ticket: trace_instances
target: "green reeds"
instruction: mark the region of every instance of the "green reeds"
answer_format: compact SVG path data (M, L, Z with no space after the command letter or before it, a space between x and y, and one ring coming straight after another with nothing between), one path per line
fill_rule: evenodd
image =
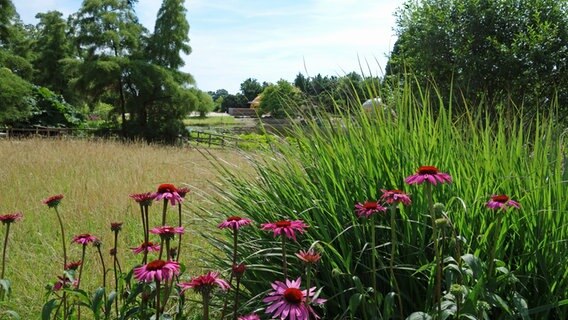
M339 111L335 115L323 114L305 116L303 125L293 125L290 135L272 144L272 152L249 158L256 172L253 179L234 171L227 165L220 165L219 170L225 177L224 185L219 187L218 205L227 212L246 212L257 223L276 220L280 216L303 219L311 228L298 245L320 242L323 248L321 269L311 280L319 287L324 287L322 295L330 298L327 306L329 318L338 318L350 314L358 314L355 277L361 280L364 286L371 287L373 277L377 277L377 287L385 297L391 288L390 273L392 268L378 268L377 273L370 276L371 262L366 253L370 240L364 229L353 227L357 219L353 211L353 203L376 197L381 187L402 185L405 177L413 173L418 165L434 165L451 175L455 182L436 191L436 201L446 204L457 233L468 242L461 248L462 252L475 252L485 262L488 258L486 238L481 235L492 222L483 206L492 194L507 193L521 202L522 210L507 213L500 225L499 241L502 245L495 250L495 258L504 262L525 285L519 291L529 302L529 309L544 306L535 317L545 318L549 315L566 316L567 311L554 304L568 293L565 254L568 250L568 202L566 176L566 142L552 120L544 116L529 120L510 110L491 120L480 111L486 106L471 106L472 110L458 115L452 113L451 107L440 102L434 109L426 92L411 92L410 85L404 85L391 91L392 99L368 112L358 108ZM426 196L416 193L413 197L413 206L401 208L397 225L397 256L393 258L387 244L391 239L388 229L388 221L378 221L377 232L377 254L382 259L396 260L396 279L403 299L405 316L416 310L426 310L438 290L449 292L448 283L435 290L429 286L431 275L422 268L434 261L433 235ZM260 230L251 230L242 236L241 253L252 266L242 284L249 293L262 292L275 277L280 262L277 255L267 255L266 247L278 248L279 243ZM301 275L301 266L291 265L288 271L291 277ZM221 250L228 251L230 244L216 241ZM385 313L382 306L374 306L377 317Z

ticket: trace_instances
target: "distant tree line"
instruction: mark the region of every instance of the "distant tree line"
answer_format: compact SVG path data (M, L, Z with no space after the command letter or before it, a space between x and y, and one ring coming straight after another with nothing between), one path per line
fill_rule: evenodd
M79 10L66 18L58 10L36 14L39 21L36 26L23 24L11 0L0 0L0 125L15 126L41 125L70 127L84 125L84 119L99 119L103 127L120 129L121 135L130 138L142 138L152 141L172 142L185 130L182 121L190 111L206 112L214 107L210 96L194 87L194 78L189 74L179 70L184 64L183 56L191 53L188 36L189 28L183 0L163 0L157 15L153 33L139 23L134 8L137 1L129 0L84 0Z

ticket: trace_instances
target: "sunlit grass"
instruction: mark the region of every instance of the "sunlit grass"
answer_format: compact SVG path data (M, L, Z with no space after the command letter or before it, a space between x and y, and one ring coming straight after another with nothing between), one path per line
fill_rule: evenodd
M200 252L208 245L196 234L207 231L210 226L201 223L194 213L195 206L205 206L211 208L210 197L212 182L218 181L210 163L201 153L194 149L156 146L139 143L126 144L115 142L72 140L28 139L24 140L0 140L0 179L0 215L21 210L25 218L11 227L6 276L12 282L12 294L4 308L15 310L24 319L37 319L45 299L45 286L53 284L62 269L62 254L60 234L55 212L40 202L46 197L60 193L65 196L58 208L64 220L69 261L80 260L80 245L71 244L72 235L90 233L102 239L102 247L108 269L112 268L112 260L109 251L112 247L113 237L110 228L110 222L125 222L119 237L119 254L123 270L128 270L141 260L130 252L129 248L137 246L142 242L142 229L138 204L129 198L129 194L153 191L161 183L172 183L178 186L187 186L192 190L184 204L183 212L187 233L183 238L182 257L180 261L188 267L187 274L194 275L201 274L203 265ZM95 248L89 246L81 288L93 289L101 285L102 271ZM161 204L150 207L150 227L160 224ZM220 159L227 158L234 162L240 156L228 150L216 150L211 153ZM170 209L169 218L170 224L177 224L177 209ZM107 283L113 283L112 272L108 272Z

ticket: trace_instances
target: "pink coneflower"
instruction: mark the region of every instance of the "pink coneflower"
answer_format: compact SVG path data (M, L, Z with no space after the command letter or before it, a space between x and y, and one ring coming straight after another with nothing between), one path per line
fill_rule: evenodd
M491 198L486 204L487 207L494 210L505 209L512 207L519 209L520 209L520 205L517 201L511 200L508 196L504 195L492 195Z
M0 221L4 224L10 224L14 222L18 221L22 219L23 215L21 212L17 212L8 214L2 215L0 215Z
M190 189L186 187L182 187L177 189L177 192L181 198L185 198L186 196L190 191Z
M251 314L247 315L238 317L238 320L260 320L260 317L256 314Z
M116 232L120 231L122 228L123 223L121 222L115 222L111 223L111 231Z
M155 260L145 265L143 265L134 269L134 275L137 280L141 282L146 282L161 281L165 280L166 281L170 280L174 275L178 275L180 270L180 266L178 262L174 261Z
M74 236L74 237L72 241L74 243L81 244L85 246L89 244L99 240L98 238L89 234L82 234Z
M63 198L64 196L61 194L57 195L54 195L47 198L42 201L44 205L45 203L49 208L53 208L57 207Z
M308 264L314 264L318 262L321 258L321 255L318 253L312 248L308 249L310 250L305 251L301 250L297 253L296 254L297 257L305 263Z
M152 252L152 251L156 252L160 251L160 246L159 244L155 244L152 242L144 242L138 247L131 248L131 249L133 252L133 253L137 254L145 252Z
M138 203L143 206L147 206L151 205L153 200L157 197L157 194L152 192L145 192L147 193L132 194L128 196L133 199Z
M157 194L155 198L156 202L164 199L169 200L170 204L173 206L183 201L183 199L178 192L177 188L172 184L161 184L158 188Z
M70 285L76 288L78 284L78 282L76 278L72 283L71 281L67 276L63 277L62 276L58 276L58 279L54 284L52 288L52 291L58 291L64 288L66 288L70 286Z
M319 319L319 317L305 300L310 297L310 302L316 304L323 304L326 300L321 298L311 299L317 290L314 286L308 290L300 290L301 278L296 279L298 280L292 281L287 279L285 283L277 281L271 284L274 291L270 292L267 297L263 299L263 302L267 303L266 313L271 314L272 318L285 319L310 320L310 314L314 319Z
M219 272L212 272L210 271L203 275L194 278L189 281L191 282L180 283L179 286L181 288L181 292L184 293L187 289L192 288L199 293L205 292L209 292L215 286L217 286L224 291L228 290L230 286L228 282L224 280L219 277Z
M355 206L355 211L358 216L359 217L363 217L368 218L374 214L382 212L385 212L387 208L384 207L377 202L373 201L366 201L363 203L357 203Z
M241 277L244 273L246 270L246 265L243 263L239 263L241 264L234 264L232 267L232 274L236 277Z
M295 232L304 233L306 228L309 227L301 220L283 220L278 222L270 223L265 223L261 225L262 230L272 230L274 233L274 237L278 236L278 235L282 234L291 239L296 240Z
M150 233L154 234L158 234L161 238L168 239L172 239L176 234L180 234L180 235L184 233L184 227L183 227L161 226L160 227L156 227L150 230Z
M234 230L238 229L243 226L249 225L251 223L251 219L244 218L237 216L230 216L225 220L218 225L218 228L222 229L227 228L233 229Z
M439 172L439 170L434 166L421 166L416 174L410 176L405 179L405 182L409 184L421 184L426 181L434 185L438 183L451 183L452 179L450 175L446 173Z
M411 200L408 194L400 190L389 190L381 189L382 194L381 199L389 205L401 203L404 205L409 205L411 204Z
M66 263L64 269L67 270L76 270L81 266L82 262L81 260L77 261Z

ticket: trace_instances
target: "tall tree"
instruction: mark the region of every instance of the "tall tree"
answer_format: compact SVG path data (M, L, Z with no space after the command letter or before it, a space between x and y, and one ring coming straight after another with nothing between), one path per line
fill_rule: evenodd
M435 83L438 91L447 102L451 94L455 97L464 97L466 101L475 105L481 101L488 101L487 106L497 106L504 101L509 101L516 106L529 105L533 108L559 97L561 106L568 104L568 12L567 2L554 0L467 0L423 0L407 2L397 15L397 32L399 36L387 66L387 75L400 75L407 71L412 72L425 90L429 83Z
M263 86L259 83L257 79L249 78L247 79L241 83L240 87L241 93L249 100L247 101L251 101L263 91Z
M63 17L63 13L56 11L50 11L46 13L40 13L35 16L40 20L36 28L37 32L36 41L34 47L37 55L33 64L36 70L34 80L36 84L46 87L57 93L62 94L67 91L68 86L67 84L68 80L65 74L63 59L71 57L71 44L66 36L67 28L67 24Z
M189 38L188 34L190 26L186 18L187 9L184 6L184 0L164 0L161 7L158 12L154 32L148 45L149 53L152 62L161 66L176 70L185 65L184 59L181 55L182 52L187 55L191 53L191 48L189 44Z
M10 33L10 29L13 23L13 19L17 16L16 10L11 0L0 0L0 47L4 45L9 42Z
M77 14L71 18L76 41L76 48L82 59L77 73L78 77L75 82L78 88L89 94L94 100L103 99L112 104L119 106L122 122L123 135L126 136L126 107L127 103L125 77L127 76L131 56L139 52L140 42L145 30L139 22L130 3L125 0L85 0Z

